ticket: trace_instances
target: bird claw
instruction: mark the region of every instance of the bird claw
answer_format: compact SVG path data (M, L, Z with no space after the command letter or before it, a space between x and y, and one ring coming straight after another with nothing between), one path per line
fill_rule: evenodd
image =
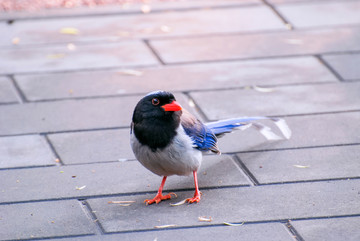
M174 193L170 193L166 195L158 194L152 199L149 200L149 199L144 200L144 204L145 202L147 206L148 205L155 203L157 204L159 203L163 200L171 199L173 197L170 195L174 195L174 197L176 197L178 196Z
M198 193L194 195L194 197L186 199L186 202L190 203L189 204L197 202L195 203L199 203L201 198L201 193Z

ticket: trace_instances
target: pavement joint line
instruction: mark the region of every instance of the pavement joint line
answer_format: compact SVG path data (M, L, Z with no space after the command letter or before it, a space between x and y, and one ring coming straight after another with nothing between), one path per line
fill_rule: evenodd
M285 223L284 224L285 226L288 231L293 235L294 239L296 239L296 241L305 241L299 233L293 226L290 222L290 220L289 220Z
M57 166L63 166L64 164L61 157L60 156L53 144L49 138L47 134L43 135L40 136L43 136L47 143L49 147L56 159L54 160Z
M27 103L28 101L25 95L16 81L15 77L13 76L15 75L8 75L8 79L9 78L15 93L16 93L16 95L20 103L20 104Z
M38 71L30 72L20 72L14 73L16 72L6 73L0 73L0 76L4 76L15 75L13 76L22 75L28 75L59 74L67 73L88 72L95 72L108 71L106 70L113 71L121 71L121 69L127 69L132 68L136 69L147 68L152 68L159 67L159 65L150 64L148 65L143 65L121 66L114 66L86 69L88 68L82 68L74 70L64 70L44 71L36 72ZM176 62L166 63L166 66L172 67L177 66L191 65L196 64L219 63L243 62L247 61L275 59L290 58L310 57L314 57L315 54L291 54L287 55L265 56L256 57L223 59L209 60L186 61L180 62ZM337 51L317 53L315 55L330 55L353 54L359 54L360 50L349 50L345 51Z
M9 16L9 18L0 20L0 22L19 21L28 21L53 19L76 18L99 17L115 16L140 15L144 15L144 13L139 10L130 10L128 11L122 11L107 13L102 12L98 13L78 14L60 15L62 14L54 14L46 16L18 17L14 16L14 17ZM261 6L261 3L247 3L245 4L235 4L220 6L208 5L196 7L188 7L170 8L172 7L161 9L152 9L148 14L152 14L165 13L169 11L176 12L198 11L207 8L216 9L239 8L245 8L257 6ZM0 14L6 12L0 10ZM113 7L117 7L116 5Z
M237 155L231 155L232 159L234 159L236 163L242 171L244 175L245 175L252 185L253 186L259 186L260 184L259 182L253 174L246 166L242 161Z
M284 24L287 28L288 30L293 31L295 29L293 24L291 24L289 20L282 15L276 8L276 6L268 2L268 0L262 0L263 3L270 8L275 15L280 18L280 19Z
M100 235L105 233L105 231L94 211L91 207L89 203L85 200L78 200L82 208L86 215L94 225L96 228L96 234L100 234Z
M166 64L159 54L157 50L150 44L149 40L145 39L144 38L143 42L147 47L153 55L161 65L166 65Z
M65 238L79 238L81 237L96 236L92 234L80 234L78 235L62 235L46 237L34 238L31 237L27 238L22 238L21 241L25 241L27 240L31 241L50 240L63 240ZM0 240L3 241L18 241L21 239L7 239L5 240Z
M313 56L316 57L320 63L328 69L340 82L345 82L344 78L325 60L324 59L321 55L317 55Z
M0 168L0 172L5 171L13 170L26 169L41 168L53 167L57 165L55 164L49 164L47 165L43 165L29 166L13 167Z
M193 109L198 113L201 118L203 122L209 122L209 119L205 113L200 107L197 103L195 99L193 99L189 91L185 91L181 93L187 98L188 102L189 103L193 103L188 105L192 106L193 104Z
M27 103L40 103L53 102L73 100L80 100L97 99L118 98L136 96L143 96L148 93L142 92L133 92L135 93L121 94L102 95L96 96L92 95L86 96L64 97L55 98L51 98L35 100L28 100ZM221 87L214 89L192 89L172 91L172 93L179 94L183 94L192 98L188 95L193 92L207 92L217 90L215 91L238 90L243 90L249 87L251 85L242 85L244 86L230 87ZM311 86L331 84L337 84L333 81L321 81L323 82L301 83L302 82L297 83L275 84L264 84L258 85L264 87L274 87L272 88L280 87L303 86ZM0 104L1 105L19 104L16 102L9 103ZM344 81L344 83L349 83L352 81Z

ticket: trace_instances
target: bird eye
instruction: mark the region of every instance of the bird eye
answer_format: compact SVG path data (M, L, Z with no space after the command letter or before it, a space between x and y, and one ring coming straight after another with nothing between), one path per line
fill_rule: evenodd
M160 101L158 100L160 99L154 98L152 99L152 103L154 106L159 105Z

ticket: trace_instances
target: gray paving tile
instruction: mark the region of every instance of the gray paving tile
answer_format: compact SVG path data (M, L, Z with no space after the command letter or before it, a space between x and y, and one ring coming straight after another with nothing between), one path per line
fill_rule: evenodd
M60 236L75 235L94 234L94 226L86 216L78 202L74 200L51 202L29 203L5 205L0 205L0 211L1 223L0 230L2 234L1 238L5 240L21 240L33 238L59 237Z
M327 63L329 63L332 68L334 68L337 73L340 74L343 79L348 80L359 80L360 78L360 68L358 67L360 64L360 54L350 53L350 54L328 55L324 55L323 58Z
M293 181L312 180L359 177L360 169L359 156L360 158L360 148L359 144L354 146L336 146L320 148L300 149L276 151L262 152L244 153L238 154L239 157L260 183L292 182Z
M61 98L84 97L128 94L149 92L155 89L163 89L169 91L180 91L199 90L236 87L252 85L263 85L286 84L337 81L335 77L316 59L312 57L301 57L297 58L287 58L232 62L224 62L205 64L184 65L178 66L136 69L135 73L142 76L129 75L120 70L104 71L48 74L20 75L15 76L17 83L25 94L28 100L45 100ZM181 73L181 75L173 74L175 73Z
M112 161L130 159L136 159L131 149L129 141L130 139L130 129L123 129L121 130L89 131L87 132L78 132L49 135L49 138L60 157L63 163L68 164L90 163Z
M360 112L354 112L352 113L348 113L326 114L309 116L289 117L285 118L292 131L292 136L290 140L268 141L256 130L252 129L248 129L244 131L237 131L231 134L226 135L219 140L219 147L222 152L233 152L259 150L269 150L285 148L310 147L318 146L350 144L355 143L360 143L360 134L357 127L360 120ZM263 122L271 127L276 133L276 128L268 122Z
M324 240L331 241L345 240L350 241L355 241L360 239L360 233L359 228L360 217L346 217L344 218L336 218L322 219L310 220L292 221L291 223L304 239L308 241Z
M95 240L108 241L115 241L122 240L126 241L139 240L170 240L179 241L184 240L193 241L198 240L201 236L201 240L214 241L223 240L226 236L226 240L233 241L241 239L241 240L254 241L279 241L277 240L289 241L293 240L290 235L285 229L283 224L277 223L268 223L264 224L245 224L240 227L226 227L228 226L221 227L217 226L213 227L208 227L173 230L161 230L155 231L139 232L116 234L110 234L99 236L80 237L65 239L63 240L70 240L91 241Z
M141 8L145 4L151 7L151 12L178 10L187 10L193 8L204 8L238 6L244 6L257 4L261 4L261 0L202 0L194 1L190 0L170 1L153 0L145 3L135 1L117 5L99 5L95 7L90 7L62 8L54 9L38 10L34 12L27 11L9 12L1 12L0 19L14 19L35 18L58 17L62 16L63 17L97 15L115 14L138 13L142 13Z
M159 36L175 36L194 35L214 33L232 33L265 30L285 30L285 26L277 16L268 8L264 6L252 6L254 7L199 10L179 11L169 11L149 14L114 16L105 16L76 18L56 19L48 19L45 21L31 20L15 22L10 28L5 28L11 32L3 36L9 36L3 39L1 44L8 45L12 45L12 38L15 36L19 38L21 45L50 43L88 41L104 41L133 38L149 38ZM70 35L62 34L58 31L67 26L80 30L78 35Z
M28 136L4 137L0 138L0 168L25 167L42 166L55 165L55 158L52 152L43 137L36 135L31 135Z
M335 2L339 0L329 0L331 1L325 0L267 0L269 3L274 4L280 4L295 3L312 2L316 2L320 3L325 2L329 2L333 1ZM353 0L342 0L341 2L351 1L355 1Z
M358 24L360 23L360 15L358 14L360 9L360 1L347 1L343 2L314 2L302 4L290 5L282 5L275 7L280 13L283 16L295 27L303 28L325 26L347 25Z
M159 54L162 59L167 63L179 63L199 61L208 61L268 57L317 54L332 52L351 51L360 50L358 43L360 40L360 28L343 28L339 29L324 29L297 31L240 35L203 37L191 38L184 38L161 40L154 40L150 42Z
M157 205L146 206L142 201L150 195L140 195L93 199L88 200L100 223L106 232L113 232L133 230L142 230L155 229L154 226L161 225L168 225L172 224L181 227L190 227L196 225L208 225L221 224L224 222L230 222L237 223L254 221L277 220L342 215L358 214L360 210L360 201L358 197L358 187L360 180L343 180L345 181L305 183L297 184L246 187L234 189L230 188L224 189L204 190L201 203L193 205L183 205L174 207L169 205L169 202L163 202ZM114 200L131 200L136 202L131 205L126 207L107 203ZM214 219L211 223L198 221L199 216L210 216ZM178 193L178 199L183 199L193 195L192 191L191 192Z
M12 135L16 134L52 132L67 131L89 129L123 127L129 127L130 125L133 110L136 104L143 96L126 96L128 97L99 99L71 100L51 102L31 103L20 105L4 106L0 106L0 113L7 113L7 115L0 115L0 135ZM189 105L185 96L177 93L176 98L185 108L196 114Z
M262 92L255 89L240 89L220 91L196 92L192 92L191 95L199 106L209 119L214 120L224 118L230 118L238 116L256 116L260 115L270 116L289 115L339 111L360 110L360 83L354 83L333 83L317 85L281 86L272 88L273 92Z
M153 56L150 51L142 42L134 41L123 41L125 42L100 44L87 44L76 45L75 50L68 50L67 43L55 45L48 45L39 47L25 47L5 49L0 49L0 54L6 61L0 62L0 74L24 73L54 71L66 71L82 69L91 69L112 67L131 66L156 65L157 61Z
M157 176L149 171L136 161L130 161L126 162L120 162L78 165L48 167L0 171L0 177L2 181L0 203L41 200L69 198L77 198L101 195L109 195L142 192L156 192L161 182L161 177ZM204 157L204 160L198 175L200 188L207 187L216 187L240 185L249 185L248 181L233 160L226 155L218 156L213 155ZM174 191L187 188L193 189L194 185L192 176L186 177L173 176L168 178L165 187L166 190Z
M11 83L9 79L5 77L0 77L0 104L5 103L17 103L18 101L18 99L14 90L14 88Z

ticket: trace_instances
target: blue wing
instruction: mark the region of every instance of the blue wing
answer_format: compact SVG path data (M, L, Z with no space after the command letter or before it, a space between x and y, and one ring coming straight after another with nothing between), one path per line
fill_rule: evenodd
M217 139L215 135L210 128L209 128L200 121L190 114L190 113L183 109L183 113L181 117L181 124L183 127L187 135L190 136L193 141L194 147L202 151L209 151L209 150L216 153L220 153L220 152L217 146Z

